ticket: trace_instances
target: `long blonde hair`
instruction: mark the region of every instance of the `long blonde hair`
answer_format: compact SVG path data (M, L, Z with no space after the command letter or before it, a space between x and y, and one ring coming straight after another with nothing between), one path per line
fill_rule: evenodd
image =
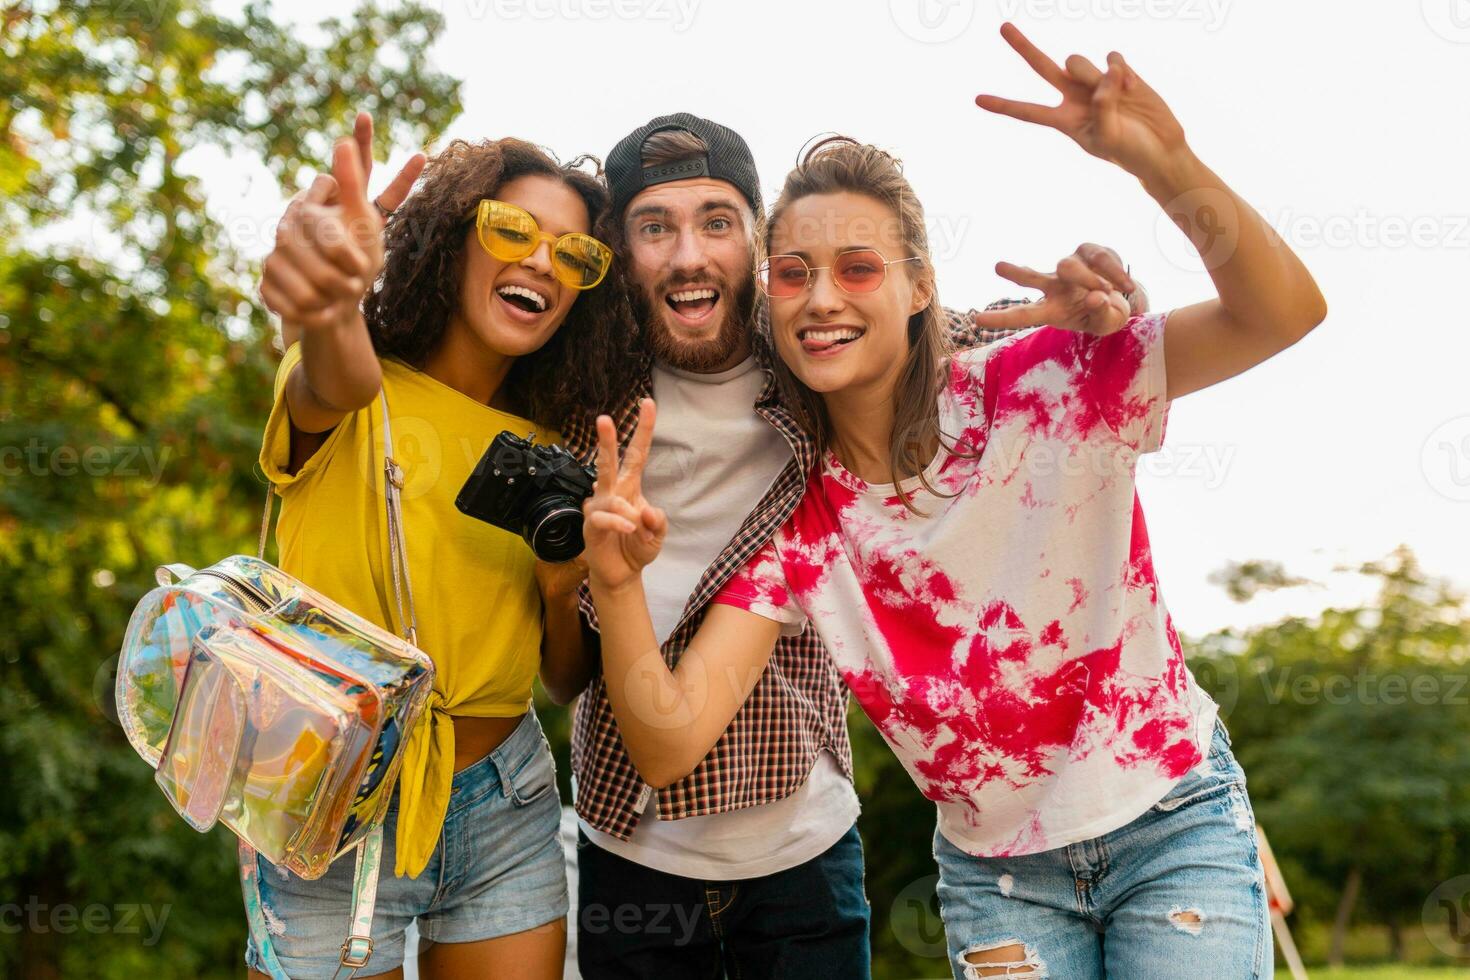
M787 208L806 196L849 192L865 195L887 206L894 213L907 252L922 261L900 266L931 294L928 306L910 316L907 327L908 353L893 394L894 424L888 453L893 484L917 474L925 489L936 493L924 474L932 453L945 444L939 422L938 399L953 348L936 289L923 208L902 171L901 161L880 148L836 135L814 145L788 175L767 220L766 245L769 252L771 231ZM826 450L832 434L831 421L822 397L802 383L778 357L773 367L783 395L802 426L816 439L819 453ZM917 512L907 493L899 493L908 509Z

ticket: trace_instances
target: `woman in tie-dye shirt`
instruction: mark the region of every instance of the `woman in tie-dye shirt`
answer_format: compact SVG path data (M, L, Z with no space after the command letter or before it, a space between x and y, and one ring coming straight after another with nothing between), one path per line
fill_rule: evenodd
M1076 56L1062 70L1009 26L1005 37L1064 97L1057 109L980 96L981 107L1059 129L1093 154L1121 165L1178 221L1207 261L1219 298L1156 316L1128 317L1126 271L1101 274L1071 259L1049 275L1001 263L1001 275L1044 292L1040 303L987 315L992 326L1050 323L983 349L946 352L921 209L896 160L881 150L839 139L818 146L789 177L770 218L769 259L760 270L789 405L825 449L787 523L724 587L699 633L670 669L656 654L639 572L657 553L666 522L638 493L653 421L651 402L622 466L605 418L598 494L589 504L588 553L610 695L628 751L644 772L670 772L708 751L758 676L780 631L815 628L863 708L938 812L939 891L955 976L1236 977L1270 974L1270 931L1250 803L1214 704L1189 674L1157 580L1134 480L1137 457L1161 447L1169 401L1248 370L1301 338L1325 317L1325 303L1306 269L1255 213L1193 155L1167 106L1116 53L1103 72Z

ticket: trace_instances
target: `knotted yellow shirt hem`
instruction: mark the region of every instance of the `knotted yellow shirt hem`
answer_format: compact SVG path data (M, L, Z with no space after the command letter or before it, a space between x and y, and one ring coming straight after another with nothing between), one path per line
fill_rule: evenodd
M417 877L425 868L436 847L446 812L452 784L455 740L453 721L443 697L437 690L431 690L423 718L410 734L404 747L404 757L398 785L399 796L395 851L395 876Z
M452 790L455 754L454 716L444 696L431 689L423 717L410 734L403 749L404 756L398 784L399 799L395 849L395 876L416 878L423 871L437 846ZM532 709L528 701L493 705L474 705L467 711L456 709L457 713L470 717L517 717Z

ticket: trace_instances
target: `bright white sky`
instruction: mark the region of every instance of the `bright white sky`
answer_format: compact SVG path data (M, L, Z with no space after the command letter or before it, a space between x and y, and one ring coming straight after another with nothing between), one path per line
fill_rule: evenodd
M1049 267L1084 240L1109 244L1125 256L1160 310L1212 296L1212 285L1182 237L1127 175L1085 154L1058 134L986 114L972 103L980 91L1050 103L1053 94L998 37L999 23L1011 18L1058 61L1078 51L1100 62L1116 47L1172 105L1198 154L1271 221L1314 271L1332 308L1328 321L1301 344L1246 375L1175 403L1164 453L1145 461L1140 485L1165 595L1180 630L1188 634L1311 611L1363 595L1362 584L1333 572L1409 543L1429 569L1470 588L1470 312L1449 290L1470 274L1470 201L1465 174L1470 152L1470 0L1403 0L1364 5L1317 0L872 0L801 4L791 0L429 0L449 21L434 56L439 68L463 80L464 112L445 137L520 136L569 155L606 153L619 137L654 116L685 109L730 125L750 140L769 200L804 142L822 131L840 131L898 152L927 210L944 302L964 307L1018 292L991 272L996 259ZM198 152L192 166L211 180L210 207L248 254L263 255L285 195L259 165ZM1285 591L1236 607L1205 576L1228 561L1271 557L1327 586ZM414 149L404 146L374 176L376 190ZM346 0L312 3L311 19L351 9Z

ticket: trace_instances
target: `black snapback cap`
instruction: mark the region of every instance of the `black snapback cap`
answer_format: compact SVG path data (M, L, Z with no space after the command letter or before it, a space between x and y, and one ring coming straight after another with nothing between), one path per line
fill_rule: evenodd
M761 212L762 204L755 164L747 142L731 129L695 115L681 112L655 118L619 141L607 156L605 171L612 194L614 212L620 215L632 199L645 188L669 181L703 177L727 181L741 192L755 212ZM643 146L650 135L669 130L684 130L701 138L707 148L704 157L644 168L642 161Z

